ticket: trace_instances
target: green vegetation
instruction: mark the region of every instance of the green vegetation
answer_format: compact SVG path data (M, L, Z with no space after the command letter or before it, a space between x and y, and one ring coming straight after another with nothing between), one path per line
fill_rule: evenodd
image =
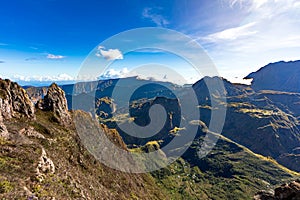
M117 171L109 168L97 161L82 145L74 127L70 127L66 128L51 120L52 113L39 111L36 114L36 120L31 121L20 119L12 119L6 123L8 130L14 130L15 132L29 126L34 127L34 129L44 135L46 139L30 137L30 143L27 139L22 138L16 141L7 141L1 137L0 156L0 199L20 199L32 197L36 197L40 199L47 199L53 197L57 199L84 199L82 198L95 199L103 198L106 199L166 199L166 195L162 192L158 194L156 193L161 189L155 185L155 180L148 174L130 174ZM55 173L45 173L42 181L37 178L37 167L42 151L42 146L45 150L48 156L53 162L55 166Z
M267 117L274 115L276 115L276 114L273 110L261 109L257 109L259 108L253 109L242 108L238 110L239 112L244 113L250 114L250 116L258 118L262 118Z
M13 190L13 186L12 183L11 183L8 181L6 180L2 180L4 181L0 181L0 194L3 193L1 194L11 192Z
M193 144L183 156L166 168L150 173L155 179L156 183L164 193L166 193L169 199L221 199L251 199L258 190L269 190L274 188L284 182L300 177L300 174L286 168L277 163L274 159L257 154L221 135L218 143L210 153L205 158L199 158L197 152L201 143L202 139L195 140ZM159 145L159 141L152 141L141 147L129 150L136 153L154 151L158 150Z
M179 135L179 132L186 129L183 127L184 128L179 128L175 126L172 130L169 131L170 134L175 135Z
M276 185L299 176L298 174L288 170L272 160L258 155L244 149L231 142L221 139L211 153L200 160L195 151L199 145L197 142L192 145L192 150L188 151L186 157L191 159L186 159L181 158L168 167L152 173L156 179L157 183L170 197L170 199L251 199L258 190L266 189L267 190L272 188Z

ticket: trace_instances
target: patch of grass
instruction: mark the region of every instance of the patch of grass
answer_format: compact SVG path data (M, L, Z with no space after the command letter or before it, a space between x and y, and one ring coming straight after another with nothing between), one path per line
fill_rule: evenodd
M133 192L130 194L130 198L133 200L139 200L139 199Z
M0 145L4 145L12 143L11 142L0 136Z
M5 194L3 193L8 193L14 189L13 184L10 182L6 180L2 180L1 182L0 180L0 193Z
M178 134L181 130L185 130L186 128L185 127L181 128L179 128L175 126L172 130L171 130L168 132L174 135L178 135Z
M5 159L4 158L0 158L0 170L1 168L2 170L3 166L4 168L7 163Z
M227 104L228 107L232 107L237 108L241 107L248 108L252 108L255 106L247 102L231 102Z
M212 110L212 107L208 105L200 105L196 107L204 109Z
M43 134L50 135L51 134L49 130L44 126L42 124L35 122L33 122L32 125L34 129L38 132Z
M256 108L254 109L242 108L237 111L239 112L249 114L250 114L250 116L257 118L263 118L268 117L273 115L277 115L275 114L277 113L272 110L260 109Z

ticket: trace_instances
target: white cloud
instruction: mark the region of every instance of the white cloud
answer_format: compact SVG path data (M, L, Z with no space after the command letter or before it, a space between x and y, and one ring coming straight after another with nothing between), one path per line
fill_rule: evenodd
M300 1L296 2L294 2L293 7L296 7L294 8L299 7L300 7Z
M12 80L18 82L18 81L27 82L43 82L60 81L74 81L77 79L67 74L61 74L54 76L37 76L39 75L28 76L20 75L16 74L9 78Z
M101 46L99 46L98 49L97 53L96 51L96 56L105 58L107 60L114 60L123 59L123 55L121 51L118 49L111 49L105 50L105 47Z
M163 27L169 24L168 20L165 19L162 15L158 14L157 15L157 11L160 9L149 8L145 8L142 13L143 17L150 20L158 26L162 26Z
M62 59L66 57L61 55L48 54L47 57L49 59L55 59L53 60L58 59Z
M123 78L127 77L128 73L129 75L129 71L126 67L120 70L110 69L105 72L105 73L98 77L100 79L106 79L119 78Z

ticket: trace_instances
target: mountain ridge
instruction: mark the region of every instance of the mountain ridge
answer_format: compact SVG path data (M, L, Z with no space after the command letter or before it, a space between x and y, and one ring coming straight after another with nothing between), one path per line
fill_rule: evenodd
M249 86L233 84L219 77L205 77L189 87L178 87L171 85L158 86L151 82L145 82L147 86L135 93L129 105L130 114L125 116L122 109L123 103L119 104L109 95L117 83L109 80L103 82L82 84L78 89L84 92L84 99L89 99L95 103L81 111L73 110L69 111L71 94L54 84L45 88L27 88L27 92L17 84L6 80L0 80L0 100L8 103L0 107L0 156L0 197L9 198L25 197L39 199L49 199L53 197L67 199L187 199L250 199L260 190L274 190L277 185L299 178L299 173L290 170L300 171L296 165L291 165L298 160L299 134L299 112L297 107L300 97L297 93L264 90L256 91ZM137 152L149 152L159 150L174 137L182 137L189 132L191 126L198 126L198 131L194 140L183 155L166 168L143 174L127 174L109 168L101 163L87 150L77 132L72 119L79 114L84 120L100 119L94 122L107 136L113 143L127 151ZM149 109L153 104L160 104L168 110L168 119L160 137L152 137L151 141L143 140L139 142L126 136L113 122L117 120L123 124L133 120L141 126L149 123L148 115ZM197 155L206 134L210 134L208 126L212 109L217 109L227 101L227 116L222 134L211 152L204 159ZM180 103L174 99L168 88L170 86L182 99L188 99L190 92L196 91L199 104L196 109L201 112L200 120L195 120L180 113ZM224 88L219 86L207 89L208 85L224 84ZM181 129L177 122L184 118ZM94 84L98 91L89 91ZM129 90L136 83L132 82L128 86ZM216 102L217 107L212 107L211 101ZM95 116L88 114L95 111ZM75 97L82 94L76 93Z
M244 79L252 79L251 85L254 90L273 90L278 91L295 92L299 93L300 91L300 82L298 76L299 78L300 72L300 62L299 60L297 61L292 61L286 62L282 61L273 63L271 63L261 68L255 72L253 72L246 76Z

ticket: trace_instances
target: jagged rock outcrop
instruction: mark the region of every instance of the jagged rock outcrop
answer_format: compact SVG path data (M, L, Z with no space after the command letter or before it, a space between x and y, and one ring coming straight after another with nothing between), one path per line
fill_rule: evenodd
M71 117L68 111L67 102L64 91L56 84L54 82L48 89L46 96L41 101L40 99L36 105L37 109L38 108L45 111L52 111L54 115L55 120L61 124L64 125L70 125L71 123Z
M24 89L16 83L9 80L4 80L0 79L0 106L1 114L4 119L17 118L25 117L27 118L34 119L35 117L34 110L34 106Z
M275 190L274 194L273 194L269 192L261 191L256 194L254 198L256 200L299 200L300 198L300 180L295 180L297 181L292 181L292 182L288 184L284 184L277 188Z

